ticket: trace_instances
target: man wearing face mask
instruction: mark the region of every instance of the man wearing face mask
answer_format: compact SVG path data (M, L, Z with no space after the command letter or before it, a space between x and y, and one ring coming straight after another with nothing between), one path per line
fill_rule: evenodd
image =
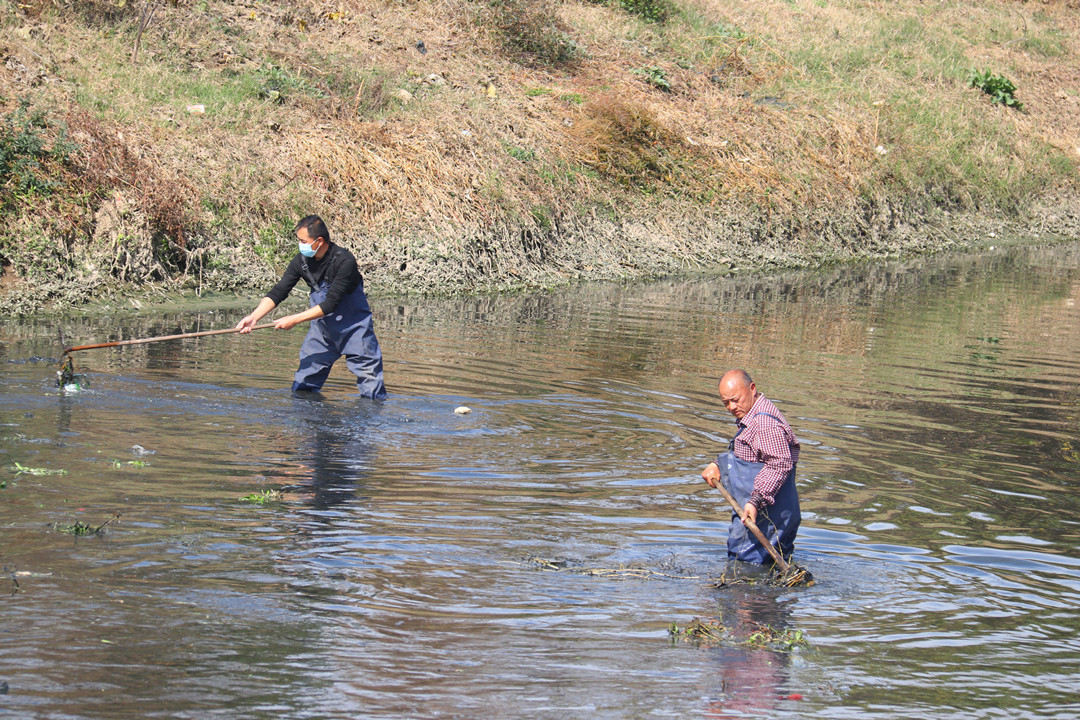
M293 391L319 391L324 383L334 362L343 354L350 370L356 375L359 394L374 399L385 399L381 351L373 329L372 314L363 287L363 279L351 252L331 242L325 223L319 216L309 215L298 222L295 229L300 251L288 265L281 279L252 312L240 321L236 327L241 333L249 333L259 320L285 300L300 279L304 279L310 288L310 307L305 311L282 317L274 322L275 329L289 329L302 322L311 322L300 352L300 362L292 387Z

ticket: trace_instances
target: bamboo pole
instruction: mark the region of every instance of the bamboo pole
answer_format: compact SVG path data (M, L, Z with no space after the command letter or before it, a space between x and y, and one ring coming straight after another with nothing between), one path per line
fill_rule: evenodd
M219 330L204 331L162 336L84 345L69 347L64 350L62 354L67 355L75 351L140 344L170 340L236 333L241 331L237 328L231 328ZM254 330L274 327L273 323L254 325L251 329Z
M735 510L746 528L750 530L751 532L770 554L774 560L780 567L784 574L790 573L790 566L782 557L762 533L755 523L748 522L743 508L740 506L721 481L717 487Z

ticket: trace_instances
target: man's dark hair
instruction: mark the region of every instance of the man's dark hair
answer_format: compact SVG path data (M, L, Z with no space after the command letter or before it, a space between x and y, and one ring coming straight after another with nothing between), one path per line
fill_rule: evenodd
M294 229L294 233L301 229L305 229L309 237L313 240L320 237L324 238L328 243L330 240L329 232L323 220L317 215L309 215L300 220Z

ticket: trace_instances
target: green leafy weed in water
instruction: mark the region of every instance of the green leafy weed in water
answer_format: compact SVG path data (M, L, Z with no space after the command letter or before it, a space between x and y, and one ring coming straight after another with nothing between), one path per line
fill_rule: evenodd
M673 644L679 641L688 642L698 645L717 645L724 641L727 630L718 620L695 618L688 624L681 628L673 621L668 630Z
M96 529L89 525L80 521L74 523L69 525L63 525L58 523L54 524L54 528L59 532L72 535L76 537L95 534Z
M277 502L283 500L283 493L279 490L270 490L253 492L239 498L241 502L245 502L263 505L272 502Z
M668 630L669 635L673 644L680 641L702 646L714 646L725 644L752 649L769 650L775 652L792 652L795 648L809 645L802 630L780 629L764 624L755 624L755 630L743 640L739 641L733 638L719 620L694 618L691 622L681 628L673 621Z
M147 467L149 463L140 460L122 461L115 459L111 462L114 469L120 469L126 465L137 468Z
M92 535L100 535L107 526L122 516L122 512L116 512L110 518L100 525L95 527L81 521L77 521L68 525L57 523L52 524L53 528L59 532L72 535L76 537Z
M12 468L16 475L24 474L38 476L61 475L66 475L68 470L59 469L35 468L24 466L15 461Z
M804 646L808 644L802 630L784 629L775 628L766 624L757 624L757 630L748 636L744 644L749 647L765 649L781 652L791 652L797 647Z

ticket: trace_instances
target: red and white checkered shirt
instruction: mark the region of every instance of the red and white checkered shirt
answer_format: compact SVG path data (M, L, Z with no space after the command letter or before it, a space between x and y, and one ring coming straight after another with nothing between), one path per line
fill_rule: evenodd
M734 454L739 459L752 462L760 462L766 464L756 476L750 500L759 508L774 504L776 495L788 474L799 460L800 445L785 417L770 400L759 394L749 412L740 420L735 421L740 429L734 441Z

